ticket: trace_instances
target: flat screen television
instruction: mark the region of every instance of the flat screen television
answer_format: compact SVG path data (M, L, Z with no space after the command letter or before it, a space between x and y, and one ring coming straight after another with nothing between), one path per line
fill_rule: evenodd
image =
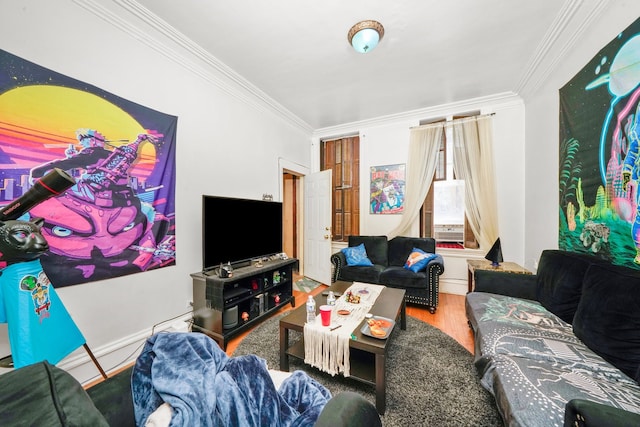
M233 198L203 195L202 202L202 242L203 272L218 267L222 263L235 263L248 261L282 252L283 222L283 211L281 202Z

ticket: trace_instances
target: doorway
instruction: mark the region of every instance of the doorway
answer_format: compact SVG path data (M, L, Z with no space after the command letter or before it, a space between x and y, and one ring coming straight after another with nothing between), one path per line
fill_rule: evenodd
M280 178L280 199L283 204L283 250L288 256L299 260L299 274L304 275L304 234L303 230L304 222L304 210L303 206L304 198L304 177L310 173L309 168L298 163L280 158L278 164Z
M300 177L285 170L283 173L283 238L283 250L289 257L296 258L300 258L298 249L299 245L298 208Z

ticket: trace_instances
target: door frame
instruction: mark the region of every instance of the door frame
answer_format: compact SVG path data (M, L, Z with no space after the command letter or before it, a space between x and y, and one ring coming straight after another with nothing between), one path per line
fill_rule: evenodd
M299 177L296 181L296 195L297 199L294 205L294 213L296 220L296 245L298 253L299 265L299 273L304 276L304 231L303 227L304 221L304 208L303 204L304 198L304 176L310 174L310 169L304 165L282 158L278 158L279 194L279 199L283 204L283 208L287 208L287 200L285 200L284 185L284 174L290 174Z

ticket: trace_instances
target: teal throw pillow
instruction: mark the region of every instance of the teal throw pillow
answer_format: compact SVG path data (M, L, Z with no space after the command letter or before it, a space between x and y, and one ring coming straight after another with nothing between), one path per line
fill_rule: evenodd
M413 248L407 260L404 265L404 268L412 271L415 273L425 269L428 263L433 259L437 257L437 254L427 253L422 250L418 248Z
M368 257L365 248L364 243L354 247L348 247L341 250L345 255L348 266L373 266L373 264Z

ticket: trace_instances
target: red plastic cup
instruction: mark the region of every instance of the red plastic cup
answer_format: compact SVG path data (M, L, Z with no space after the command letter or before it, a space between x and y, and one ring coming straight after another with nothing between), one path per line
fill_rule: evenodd
M321 318L322 326L329 326L331 321L331 315L332 309L333 307L329 305L321 305L319 309L320 309Z

